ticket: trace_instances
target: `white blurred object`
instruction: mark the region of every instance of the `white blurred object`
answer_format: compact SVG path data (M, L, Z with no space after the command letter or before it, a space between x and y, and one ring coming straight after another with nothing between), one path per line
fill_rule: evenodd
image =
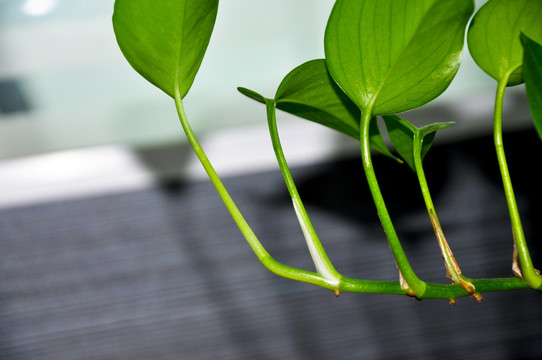
M153 184L153 176L129 149L118 146L109 146L97 148L81 149L55 153L39 155L0 162L0 208L20 206L53 201L58 201L80 197L102 195L110 193L130 191L144 188Z
M21 8L22 12L30 16L39 16L44 15L54 10L59 0L26 0L23 4Z

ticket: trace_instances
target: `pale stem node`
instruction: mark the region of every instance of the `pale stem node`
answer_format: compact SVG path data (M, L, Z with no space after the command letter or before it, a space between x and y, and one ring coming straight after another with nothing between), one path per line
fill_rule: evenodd
M410 297L416 297L416 295L414 291L413 291L408 283L404 277L401 271L397 265L397 263L396 262L397 269L398 267L399 280L400 286L402 290L406 291L406 295Z

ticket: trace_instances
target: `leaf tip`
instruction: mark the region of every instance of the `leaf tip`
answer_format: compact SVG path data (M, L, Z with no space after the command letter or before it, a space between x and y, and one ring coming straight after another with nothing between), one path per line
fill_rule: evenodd
M260 94L254 91L244 87L237 87L237 90L242 94L254 100L264 104L266 103L266 98L264 97Z

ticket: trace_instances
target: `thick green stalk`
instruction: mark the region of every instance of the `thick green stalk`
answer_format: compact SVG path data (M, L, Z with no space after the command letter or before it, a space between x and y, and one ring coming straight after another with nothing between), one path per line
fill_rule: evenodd
M310 253L316 268L317 272L330 281L330 283L335 282L338 287L341 276L335 269L327 255L319 239L307 213L294 182L282 149L276 122L276 104L274 100L266 98L267 119L273 147L279 167L282 173L287 188L293 203L294 209L301 227Z
M370 145L369 140L369 131L371 116L371 108L363 110L360 126L360 132L361 154L363 166L371 194L377 210L378 215L385 232L399 271L406 281L414 296L421 298L426 290L426 284L416 276L407 258L394 227L389 214L379 187L372 162Z
M508 167L504 150L503 141L502 122L503 104L506 87L510 76L515 69L511 69L498 83L495 102L494 117L494 141L500 170L511 221L515 245L518 253L521 266L522 275L528 284L533 288L538 289L542 289L542 277L535 272L531 258L527 245L523 229Z
M372 293L387 294L406 295L405 290L401 288L399 282L383 281L374 281L360 280L343 277L341 281L340 291L349 292ZM480 279L472 280L473 284L479 292L485 293L492 292L525 289L531 288L523 279L512 277L510 278ZM442 284L425 282L426 287L424 294L417 299L446 299L452 301L460 297L473 296L458 284Z

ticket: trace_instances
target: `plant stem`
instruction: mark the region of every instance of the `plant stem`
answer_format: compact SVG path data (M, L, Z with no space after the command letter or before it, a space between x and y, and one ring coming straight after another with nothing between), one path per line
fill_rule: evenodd
M332 290L336 290L337 286L335 282L331 282L319 274L312 272L288 266L278 262L270 256L256 236L244 218L227 191L199 143L189 123L184 110L182 99L179 92L179 86L176 86L175 101L177 112L182 126L190 144L205 170L210 179L238 227L262 264L272 272L280 276L294 280L305 282L320 286Z
M474 295L476 291L475 287L470 280L463 276L460 268L445 237L436 212L429 189L425 175L421 158L423 141L423 134L419 131L415 133L413 140L413 156L416 173L428 214L429 214L434 231L437 238L448 274L454 282L464 288L469 294ZM474 299L481 300L481 296L477 294Z
M327 255L319 239L307 213L294 182L282 149L276 122L276 104L274 100L270 99L266 99L266 104L268 124L274 151L287 188L293 203L294 208L300 224L310 253L318 273L331 282L335 281L338 287L341 276L335 269Z
M365 280L360 280L342 277L340 291L368 293L382 293L389 294L404 295L405 291L401 289L399 282L379 281L373 281L369 282ZM473 283L477 290L484 293L491 292L512 290L525 289L531 288L523 279L512 277L510 278L482 279L472 280ZM453 300L457 298L471 296L467 291L458 284L440 284L427 282L426 285L425 293L417 299L442 299Z
M531 258L527 245L512 184L505 155L503 143L502 121L503 105L505 92L510 75L517 69L511 69L498 83L495 102L494 117L494 141L500 170L511 221L515 245L518 253L524 280L533 288L538 289L542 289L542 277L535 272Z
M369 140L369 132L372 109L368 108L363 111L360 126L360 132L361 154L363 166L369 187L371 193L382 225L397 265L400 272L400 276L403 276L414 295L419 298L423 297L426 287L426 283L419 279L413 270L405 254L392 222L380 190L372 162L370 145Z
M195 135L187 119L180 94L176 90L175 97L175 102L180 121L190 144L234 220L259 260L268 270L282 277L315 285L331 290L337 294L341 291L351 292L407 295L414 295L420 299L447 299L451 301L458 297L471 296L468 292L458 284L450 285L426 283L418 279L411 268L393 227L378 186L372 165L368 140L368 124L370 117L363 117L361 124L362 156L365 170L371 191L391 248L399 268L411 289L404 289L398 281L379 281L354 279L342 276L337 273L341 280L327 278L317 273L288 266L278 262L269 255L255 235L228 193L204 152ZM487 279L471 280L478 291L483 292L501 291L528 288L529 284L525 280L517 278L507 278L503 279ZM300 221L310 223L305 211L300 211ZM281 170L288 169L285 160ZM293 181L288 191L294 190ZM320 243L322 254L327 258ZM275 130L275 136L278 141L278 134ZM312 224L306 228L312 229Z

